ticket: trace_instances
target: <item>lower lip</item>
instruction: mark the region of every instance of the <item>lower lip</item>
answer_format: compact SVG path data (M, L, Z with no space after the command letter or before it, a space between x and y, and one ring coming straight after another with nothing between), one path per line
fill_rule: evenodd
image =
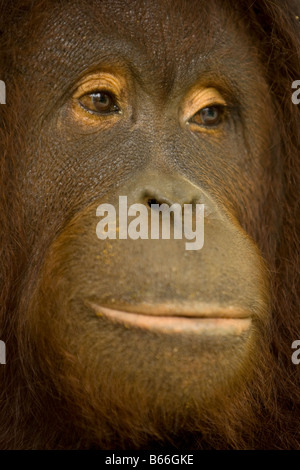
M240 335L250 329L251 321L249 317L245 318L225 318L201 317L175 316L151 315L127 312L112 309L91 303L91 307L95 310L98 317L103 317L120 324L127 328L133 327L166 333L178 333L214 335Z

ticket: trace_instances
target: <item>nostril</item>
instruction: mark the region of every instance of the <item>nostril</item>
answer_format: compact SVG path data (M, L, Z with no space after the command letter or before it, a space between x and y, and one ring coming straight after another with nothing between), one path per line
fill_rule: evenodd
M151 208L151 206L155 204L159 204L160 203L156 200L158 199L153 198L149 198L147 201L148 206Z
M163 194L158 194L158 191L151 189L146 189L141 195L141 200L145 206L146 204L150 209L155 210L157 209L157 206L161 206L163 204L170 206L174 203L165 195Z

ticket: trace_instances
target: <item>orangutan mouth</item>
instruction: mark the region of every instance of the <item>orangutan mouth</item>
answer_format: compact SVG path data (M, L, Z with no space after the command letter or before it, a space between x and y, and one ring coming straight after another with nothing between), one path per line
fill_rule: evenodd
M178 306L171 304L149 305L146 304L140 305L122 307L118 309L100 305L91 302L90 305L99 317L105 318L114 322L123 324L127 328L132 327L136 327L148 330L154 330L167 333L177 333L225 335L239 335L246 331L250 328L251 324L250 312L239 308L230 307L224 308L210 305L192 306Z

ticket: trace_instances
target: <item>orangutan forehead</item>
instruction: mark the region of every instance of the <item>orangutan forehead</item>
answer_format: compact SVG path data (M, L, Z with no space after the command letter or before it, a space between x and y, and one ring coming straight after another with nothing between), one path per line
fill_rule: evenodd
M180 0L163 2L156 0L152 2L136 1L114 1L92 0L93 1L71 2L72 8L67 9L65 3L55 4L46 14L30 38L30 67L41 69L50 77L53 67L49 65L55 63L59 66L55 73L70 78L72 74L76 75L90 67L117 63L131 68L135 75L141 77L145 71L149 81L160 80L162 86L170 87L170 82L181 78L185 83L189 76L193 82L201 73L217 69L234 78L237 62L240 66L250 70L249 63L256 61L246 35L237 28L222 9L221 2L205 2L198 0L188 2ZM236 79L240 80L241 68ZM202 12L195 16L195 10Z

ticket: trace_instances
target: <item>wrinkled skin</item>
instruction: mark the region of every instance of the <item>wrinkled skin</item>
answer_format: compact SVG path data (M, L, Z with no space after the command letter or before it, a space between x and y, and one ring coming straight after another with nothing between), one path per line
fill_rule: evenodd
M269 186L282 187L275 113L263 65L259 58L259 43L250 38L237 15L228 14L221 2L175 1L120 2L95 0L90 2L54 2L43 12L37 27L24 29L15 77L22 91L19 121L25 120L29 132L23 135L23 155L18 167L20 194L24 209L23 225L30 249L18 310L24 312L19 327L28 356L22 357L24 376L35 374L40 377L35 393L42 391L48 401L55 400L73 423L77 439L57 437L43 444L25 441L25 447L46 447L148 448L162 444L196 448L205 446L206 423L233 398L244 394L255 373L256 360L262 355L263 332L268 331L271 318L270 268L274 262L276 242L280 235L282 213L269 205ZM96 208L103 203L118 204L118 198L127 195L128 204L143 203L151 215L151 203L205 204L205 240L202 250L186 251L185 240L98 240ZM202 110L210 106L220 117L213 126L200 122ZM92 95L97 92L106 93L112 105L97 112ZM262 219L266 227L272 227L273 241L272 245L260 229Z

